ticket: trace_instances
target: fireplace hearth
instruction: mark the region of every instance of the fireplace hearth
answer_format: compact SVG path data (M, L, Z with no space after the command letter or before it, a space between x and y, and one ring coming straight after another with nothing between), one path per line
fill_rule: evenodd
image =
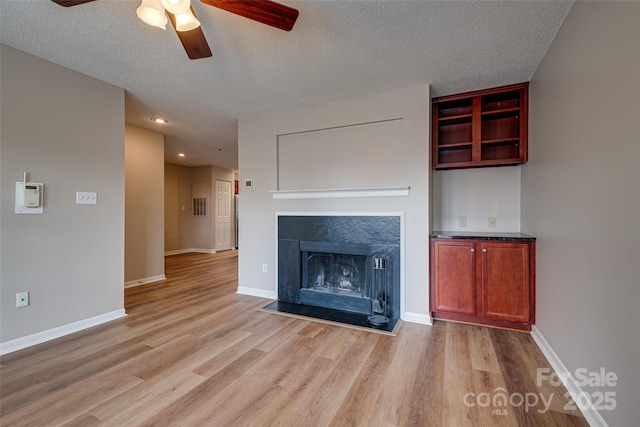
M385 323L389 322L392 329L400 315L400 216L278 216L278 298L279 306L305 312L333 310L345 313L337 317L355 317L355 323L374 323L375 327L389 327Z

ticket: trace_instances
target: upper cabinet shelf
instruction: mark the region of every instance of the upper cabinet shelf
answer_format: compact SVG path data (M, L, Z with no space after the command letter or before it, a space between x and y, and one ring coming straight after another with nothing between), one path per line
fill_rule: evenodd
M433 106L432 166L437 169L447 169L520 164L527 161L528 149L528 82L513 85L436 98L432 100Z

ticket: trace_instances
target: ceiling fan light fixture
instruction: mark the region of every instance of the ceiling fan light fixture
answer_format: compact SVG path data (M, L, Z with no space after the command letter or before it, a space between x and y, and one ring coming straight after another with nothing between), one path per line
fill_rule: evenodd
M199 27L200 23L190 9L189 10L180 14L175 15L176 22L175 27L176 31L190 31Z
M137 15L142 21L151 26L157 27L162 29L166 29L167 17L164 9L160 0L142 0L141 4L136 11Z
M175 15L178 15L186 12L190 10L191 6L190 0L161 0L162 6L169 12Z

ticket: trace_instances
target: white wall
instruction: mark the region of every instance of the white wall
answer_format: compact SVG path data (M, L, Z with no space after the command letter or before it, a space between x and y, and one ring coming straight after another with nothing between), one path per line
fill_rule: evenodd
M571 374L581 367L596 373L602 367L617 374L619 381L616 387L582 387L587 393L614 391L617 407L613 410L601 410L600 414L610 426L636 426L640 417L640 309L640 98L640 2L576 2L531 81L530 88L530 127L529 162L522 167L522 232L537 235L537 329Z
M404 171L384 166L403 164L403 157L411 154L405 152L405 145L392 143L403 139L403 120L398 119L379 122L361 124L336 128L315 130L278 136L278 190L377 187L403 185L406 181Z
M1 171L0 228L2 233L0 277L1 289L0 340L3 344L2 351L16 349L27 342L23 339L52 329L98 317L103 320L124 315L124 93L121 89L1 44ZM44 183L44 213L40 215L18 215L14 213L15 182L22 180L23 171L29 172L31 180ZM75 191L97 191L98 205L75 205ZM15 308L15 294L22 291L30 291L31 305L20 309Z
M241 207L240 220L239 289L243 292L267 296L276 294L276 212L405 212L405 311L403 319L429 322L428 285L429 182L430 170L429 148L430 122L430 98L428 85L424 85L367 97L325 104L275 114L239 119L239 160L240 182L252 177L255 181L254 189L240 188ZM404 155L373 166L368 161L356 162L351 166L350 174L354 177L371 174L372 170L380 169L386 176L403 177L403 184L411 187L409 197L375 197L305 200L274 200L270 191L278 189L278 137L284 135L383 122L390 120L401 120L402 138L387 142L387 146L399 151ZM332 183L332 177L314 169L318 175L314 181L320 189L327 183ZM360 135L354 135L353 146L366 147L367 140ZM268 273L262 273L262 263L268 264ZM298 161L310 161L301 157ZM352 182L347 174L346 181Z
M161 280L164 278L164 138L162 134L126 124L125 132L125 285Z
M521 165L515 166L478 168L451 170L438 170L433 173L433 230L460 231L505 232L520 232L520 207ZM460 227L459 216L467 216L467 227ZM488 217L496 217L496 227L488 227Z

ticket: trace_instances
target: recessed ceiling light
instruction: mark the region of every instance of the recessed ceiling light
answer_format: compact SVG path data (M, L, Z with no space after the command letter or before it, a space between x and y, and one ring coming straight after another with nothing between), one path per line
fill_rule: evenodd
M151 118L151 120L157 123L162 124L168 124L169 122L168 120L161 118Z
M178 157L185 157L185 154L183 153L178 153Z

